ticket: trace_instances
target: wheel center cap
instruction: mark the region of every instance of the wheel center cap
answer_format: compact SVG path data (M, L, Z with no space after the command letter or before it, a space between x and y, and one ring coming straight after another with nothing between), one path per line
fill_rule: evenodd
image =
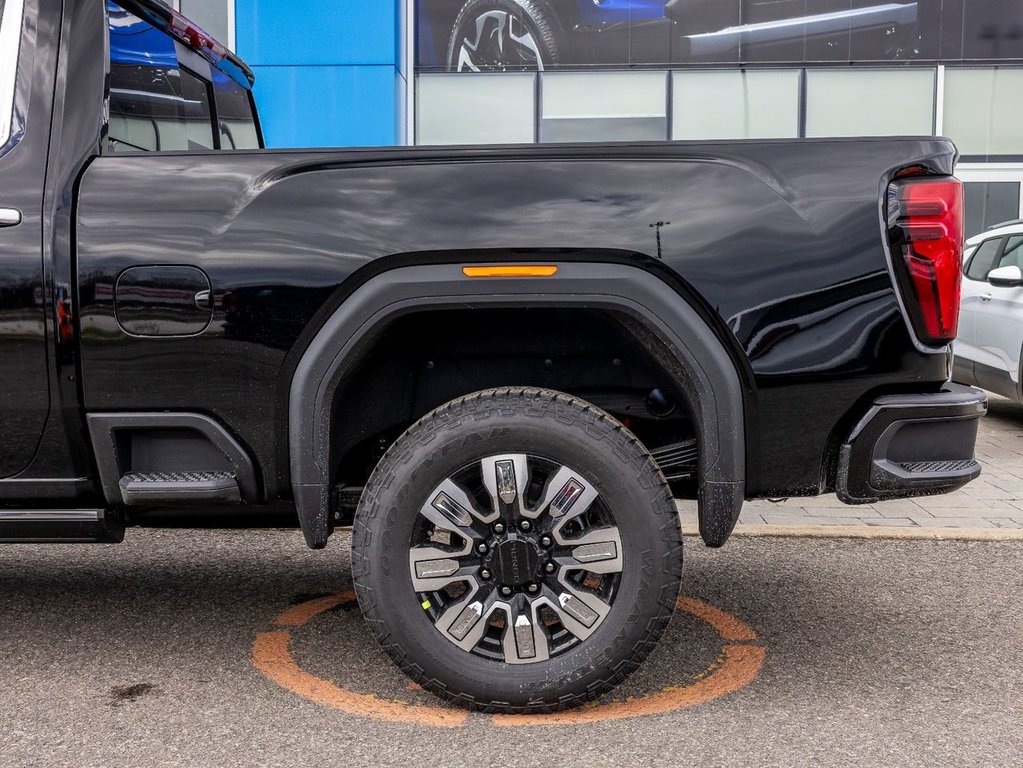
M513 533L493 548L489 564L495 578L499 583L512 586L520 586L537 579L540 573L541 555L539 547L529 539Z

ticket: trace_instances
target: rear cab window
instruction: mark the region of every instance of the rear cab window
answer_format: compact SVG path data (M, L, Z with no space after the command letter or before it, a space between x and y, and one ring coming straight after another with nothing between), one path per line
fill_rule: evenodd
M109 111L106 147L108 152L237 149L260 148L261 142L250 91L236 82L198 53L177 41L169 34L114 2L107 2L110 56Z
M255 115L250 91L244 88L218 69L212 68L213 89L222 149L251 149L260 147L260 137Z

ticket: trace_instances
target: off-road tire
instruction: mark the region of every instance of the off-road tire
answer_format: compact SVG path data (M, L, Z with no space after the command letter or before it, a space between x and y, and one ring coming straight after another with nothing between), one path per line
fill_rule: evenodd
M671 618L678 594L682 570L682 544L679 517L666 481L645 447L617 420L589 403L556 391L532 388L502 388L478 392L453 400L421 418L391 446L368 481L354 521L353 569L358 602L374 635L395 663L415 682L443 698L489 712L532 713L564 710L598 697L625 679L650 653ZM547 456L574 468L590 482L613 512L621 533L623 563L617 594L604 620L589 637L565 652L536 663L515 665L476 656L447 641L426 616L410 580L409 543L420 509L438 483L460 467L488 455L516 452Z

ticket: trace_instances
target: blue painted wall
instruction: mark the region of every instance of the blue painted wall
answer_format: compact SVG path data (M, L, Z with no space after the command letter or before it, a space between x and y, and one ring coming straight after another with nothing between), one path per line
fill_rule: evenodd
M404 1L398 0L243 0L235 0L236 50L256 74L255 95L268 147L357 146L404 144L405 122L404 110L407 73L403 55Z

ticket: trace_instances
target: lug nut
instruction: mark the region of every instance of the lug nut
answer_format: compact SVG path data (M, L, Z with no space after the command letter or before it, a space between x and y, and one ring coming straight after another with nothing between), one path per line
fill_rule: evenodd
M551 537L547 535L543 535L540 540L541 545L545 547L550 547L552 543Z
M480 572L480 577L485 580L489 580L491 576L491 575L490 571L486 569L482 569Z
M531 524L529 520L522 520L519 525L519 526L522 531L526 531L530 530Z
M544 571L549 574L554 573L556 569L555 563L551 562L547 562L544 567Z
M511 595L513 591L510 586L502 586L499 591L501 595L506 597Z
M476 546L477 553L484 554L488 551L488 547L486 543L482 542Z
M500 522L494 523L493 529L496 534L500 534L504 533L505 529L505 525Z
M527 591L532 594L535 594L539 589L538 585L534 583L527 584Z

